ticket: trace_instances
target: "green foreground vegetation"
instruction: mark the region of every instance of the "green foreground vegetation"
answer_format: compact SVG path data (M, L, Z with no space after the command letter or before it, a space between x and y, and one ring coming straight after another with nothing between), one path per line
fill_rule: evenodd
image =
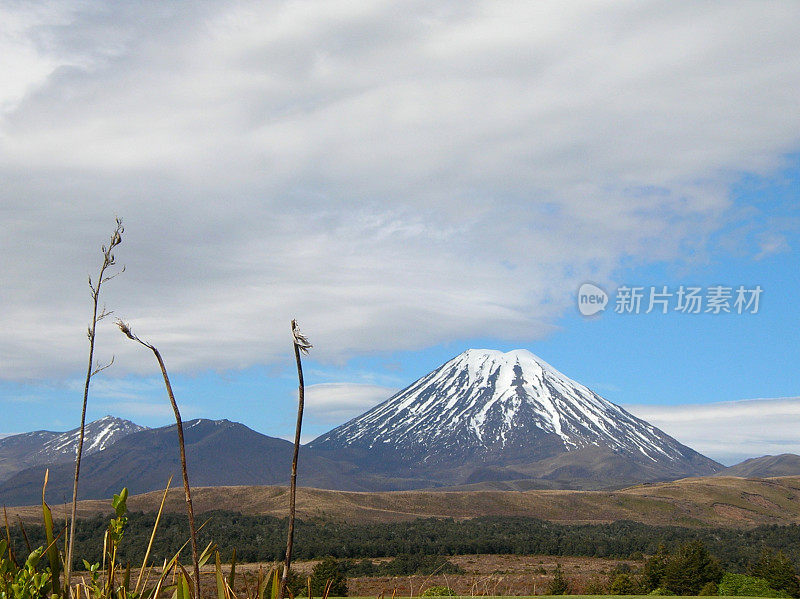
M658 527L624 521L600 525L560 525L532 518L485 517L461 521L425 518L403 523L349 524L316 520L296 522L296 559L320 559L309 577L292 576L288 585L293 597L347 596L347 578L452 575L467 573L447 559L448 555L499 554L599 557L628 560L589 583L588 596L686 596L777 597L800 599L800 583L795 565L800 559L800 526L763 526L748 530ZM75 568L89 573L82 595L90 599L149 599L165 591L174 599L191 599L190 578L178 559L188 543L186 515L127 513L125 490L112 501L116 517L99 516L76 523ZM221 563L238 562L278 562L283 557L287 520L268 516L247 516L230 511L203 514L198 540L203 548L201 563L216 563L218 599L233 599L235 567L227 566L228 574L223 577ZM59 535L48 508L44 506L44 526L6 526L5 539L0 540L0 599L51 599L64 596L58 579L64 568L64 552L60 551ZM144 561L172 573L169 585L166 573L155 573L156 586L132 585L129 567L139 565ZM266 574L260 572L247 599L267 599L275 596L277 568ZM548 594L566 596L576 588L558 565L549 574ZM422 596L455 596L453 589L431 585Z
M424 519L402 523L357 525L315 521L297 522L297 559L321 559L309 580L293 579L290 585L295 595L347 594L346 579L352 577L458 574L464 571L447 560L446 555L478 553L533 554L623 558L642 566L619 565L606 578L591 581L593 593L619 595L800 597L800 586L795 568L800 548L800 526L764 526L749 530L717 530L656 527L629 522L600 525L559 525L535 519L490 517L463 521ZM100 564L136 564L148 551L153 564L172 560L186 544L186 517L162 514L158 532L150 545L156 514L127 514L115 496L116 519L100 516L77 523L75 555L82 561L74 567L91 571L95 581L99 580ZM231 560L235 554L240 562L277 562L282 556L287 521L269 516L249 516L228 512L206 514L200 536L201 545L216 548L219 562ZM59 571L58 556L53 554L53 530L45 526L21 526L7 529L4 554L31 556L15 569L6 558L3 571L9 592L0 591L0 599L25 597L14 592L14 584L23 583L52 595ZM570 592L570 582L558 566L553 572L548 592L556 596ZM437 587L427 596L449 596L452 590ZM372 562L376 557L393 557L390 561ZM48 560L43 560L44 551L35 547L48 547ZM262 581L266 592L272 583Z

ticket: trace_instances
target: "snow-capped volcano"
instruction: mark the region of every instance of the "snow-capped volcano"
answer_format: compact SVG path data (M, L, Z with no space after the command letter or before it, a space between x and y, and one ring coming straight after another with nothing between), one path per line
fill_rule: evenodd
M695 452L659 430L566 376L527 350L501 351L471 349L462 353L366 413L314 440L309 447L321 450L352 449L364 465L395 464L412 468L480 466L527 466L566 453L597 456L593 449L637 463L649 471L666 470L675 475L708 474L718 469L719 465Z

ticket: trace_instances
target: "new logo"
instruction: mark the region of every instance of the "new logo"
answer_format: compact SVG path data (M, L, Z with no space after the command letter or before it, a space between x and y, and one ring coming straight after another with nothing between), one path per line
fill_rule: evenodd
M607 293L599 287L588 282L581 285L578 291L578 309L583 316L592 316L605 309L609 298Z

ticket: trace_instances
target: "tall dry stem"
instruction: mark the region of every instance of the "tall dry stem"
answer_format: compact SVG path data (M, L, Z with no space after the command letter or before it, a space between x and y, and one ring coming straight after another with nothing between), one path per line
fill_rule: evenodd
M308 340L300 331L295 318L291 322L291 328L299 382L298 391L298 408L290 486L290 498L289 527L284 567L278 594L278 599L283 599L285 595L292 555L295 518L297 468L304 404L304 385L301 358L301 353L308 355L308 351L312 346Z
M65 566L65 587L71 590L71 582L73 551L77 505L77 500L81 461L85 435L85 422L90 382L93 376L113 364L113 359L107 364L99 366L94 363L94 355L97 323L112 313L103 308L98 315L100 293L102 285L124 271L124 269L110 276L107 271L116 264L113 252L114 248L122 243L122 236L124 229L121 218L116 218L116 227L112 235L108 246L102 246L103 260L96 283L89 276L89 283L93 307L91 323L88 328L89 353L82 406L78 445L75 464L70 529L67 547L67 562Z
M195 599L200 599L200 580L199 559L196 536L197 538L186 460L183 429L181 416L174 395L164 362L160 353L155 346L142 340L133 333L128 325L121 320L117 320L116 323L120 329L129 339L133 340L150 349L155 356L161 370L167 392L175 417L178 436L180 458L189 523L194 573L195 577L194 592Z

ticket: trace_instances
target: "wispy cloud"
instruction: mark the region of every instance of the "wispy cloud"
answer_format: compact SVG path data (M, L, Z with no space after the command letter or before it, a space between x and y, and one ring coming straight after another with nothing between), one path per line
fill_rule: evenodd
M14 403L27 404L38 404L45 403L48 401L45 397L38 395L32 394L28 394L20 395L14 394L16 395L11 395L5 398L6 400Z
M97 409L119 417L135 420L138 416L148 418L157 417L164 418L163 426L169 424L174 415L170 404L166 400L160 403L144 402L139 401L135 402L117 401L119 402L101 402L97 404ZM188 419L199 418L203 416L203 411L194 405L182 403L180 406L181 415L183 419Z
M106 399L131 400L142 400L152 396L160 391L163 392L163 381L153 378L128 378L94 377L91 384L91 392L93 396ZM67 389L76 392L82 392L85 382L77 379L73 379L67 382Z
M733 464L748 458L771 454L790 453L800 453L800 439L797 434L797 425L800 420L800 396L787 398L746 400L705 404L689 404L669 406L633 405L624 406L630 412L656 426L685 444L702 453L727 465Z
M377 388L390 389L406 385L409 382L399 375L400 366L393 363L374 369L368 370L352 368L348 369L347 377L350 381L346 384L372 386ZM315 365L314 367L304 370L316 380L328 381L334 383L342 378L341 368L329 368L325 366ZM295 377L294 373L290 371L290 376Z
M134 377L116 378L103 376L93 378L91 387L92 409L95 413L104 413L136 421L139 417L152 425L168 424L173 419L173 412L167 398L162 379L151 377L138 378ZM179 398L179 405L183 419L204 417L205 413L199 406L186 402ZM73 379L66 382L66 388L74 392L82 392L84 381Z
M760 249L756 255L756 259L762 259L772 255L791 250L788 241L784 235L776 233L769 233L761 236L759 241Z

